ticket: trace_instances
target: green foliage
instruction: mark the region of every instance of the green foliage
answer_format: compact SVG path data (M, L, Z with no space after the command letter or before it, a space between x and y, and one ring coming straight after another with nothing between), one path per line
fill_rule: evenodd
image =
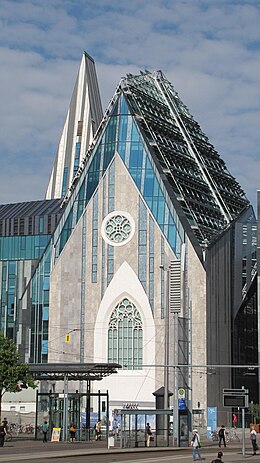
M0 332L0 400L5 392L18 392L22 388L26 388L30 387L35 388L36 386L34 378L29 374L29 365L20 362L19 357L15 343L11 339L7 338Z
M253 418L254 423L256 424L260 423L260 405L258 404L256 404L250 403L248 409L249 407L249 411Z

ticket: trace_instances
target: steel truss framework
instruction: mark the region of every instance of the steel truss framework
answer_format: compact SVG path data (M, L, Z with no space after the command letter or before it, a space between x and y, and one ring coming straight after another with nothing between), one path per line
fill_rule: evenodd
M123 90L148 144L159 164L165 178L169 182L170 188L186 216L199 242L210 242L244 209L248 207L249 203L244 192L236 180L229 172L224 162L181 100L171 84L165 77L161 71L152 73L147 71L138 76L128 75L122 84Z

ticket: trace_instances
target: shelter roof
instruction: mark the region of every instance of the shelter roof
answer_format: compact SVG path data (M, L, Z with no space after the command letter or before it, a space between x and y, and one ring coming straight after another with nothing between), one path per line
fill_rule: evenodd
M63 380L67 377L68 380L81 380L79 381L88 380L101 380L105 377L118 372L116 371L121 368L121 365L116 363L52 363L40 364L34 363L36 364L29 364L29 371L32 376L37 380L57 380L55 381Z

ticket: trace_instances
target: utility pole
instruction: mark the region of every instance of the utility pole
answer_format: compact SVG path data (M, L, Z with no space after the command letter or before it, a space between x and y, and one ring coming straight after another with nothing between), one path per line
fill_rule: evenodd
M168 368L169 362L169 280L170 282L169 268L167 268L166 273L167 277L166 282L166 302L165 325L165 353L164 380L164 410L168 409L169 405L168 395L169 385L169 366ZM165 438L167 441L168 437L168 415L165 414L164 419L164 432Z
M173 414L174 436L177 448L179 445L179 423L178 396L178 367L176 366L178 363L178 312L174 312L173 314L174 326L174 365L175 363L174 370L174 392L173 399L174 397Z
M179 446L179 420L178 397L178 390L179 386L178 382L179 368L178 370L179 350L179 323L178 316L181 310L182 300L182 279L181 275L182 271L181 266L181 260L176 260L171 262L170 271L170 286L169 284L170 294L169 305L170 311L173 315L174 342L173 345L174 350L173 354L174 364L173 374L174 372L173 383L173 429L174 441L177 447Z

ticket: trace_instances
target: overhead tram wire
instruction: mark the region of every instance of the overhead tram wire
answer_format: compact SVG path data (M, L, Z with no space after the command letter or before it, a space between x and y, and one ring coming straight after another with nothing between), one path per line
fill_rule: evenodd
M199 364L172 364L166 365L162 364L160 365L144 364L141 366L146 367L151 367L162 368L166 366L168 367L177 368L226 368L251 369L259 369L260 365L240 365L234 364L236 365L226 364L203 364L205 365Z

